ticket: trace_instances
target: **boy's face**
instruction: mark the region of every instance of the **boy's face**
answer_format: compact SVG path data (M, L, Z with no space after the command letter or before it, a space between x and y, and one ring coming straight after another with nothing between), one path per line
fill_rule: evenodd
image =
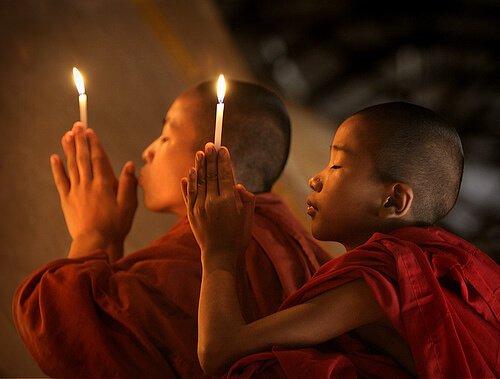
M166 115L161 135L146 148L143 153L144 166L142 167L139 182L144 191L144 203L149 210L174 213L180 216L185 215L185 207L180 187L180 179L188 174L189 168L193 166L195 150L195 143L197 136L195 117L193 116L197 101L193 95L185 94L175 100Z
M312 219L311 227L313 236L320 240L331 240L341 242L347 249L351 249L365 242L374 232L378 230L383 220L379 216L379 208L384 202L386 187L376 176L373 155L376 144L376 140L367 126L367 121L358 116L353 116L346 120L338 129L333 139L329 165L310 180L310 186L314 191L308 198L308 213Z

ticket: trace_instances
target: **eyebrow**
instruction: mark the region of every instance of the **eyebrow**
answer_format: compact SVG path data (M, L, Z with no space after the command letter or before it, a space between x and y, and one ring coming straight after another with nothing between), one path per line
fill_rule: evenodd
M337 151L341 151L347 153L347 154L356 155L356 153L352 150L348 148L343 145L330 145L330 151L334 150Z
M164 117L162 120L162 127L164 128L168 126L169 129L176 129L178 128L176 123L174 123L170 117Z

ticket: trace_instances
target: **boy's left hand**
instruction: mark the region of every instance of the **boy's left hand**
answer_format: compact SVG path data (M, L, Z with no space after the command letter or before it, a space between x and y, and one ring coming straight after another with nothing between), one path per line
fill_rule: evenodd
M208 143L205 148L205 152L197 152L195 160L195 167L190 170L189 177L182 180L182 187L189 220L196 239L201 249L204 269L219 268L233 270L239 253L245 251L250 241L255 200L255 196L244 188L241 184L235 185L229 152L226 148L222 147L217 151L212 143Z

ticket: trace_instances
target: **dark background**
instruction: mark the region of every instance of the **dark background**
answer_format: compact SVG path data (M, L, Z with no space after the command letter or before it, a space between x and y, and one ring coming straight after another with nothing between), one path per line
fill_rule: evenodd
M441 224L471 241L499 261L500 257L500 100L499 52L500 40L500 2L493 0L431 1L402 1L398 2L358 0L312 1L293 0L286 1L216 0L217 4L237 43L256 77L265 82L270 82L288 98L313 109L338 124L350 114L367 106L391 100L403 100L416 103L433 109L453 122L462 138L466 159L465 173L459 200L455 208Z

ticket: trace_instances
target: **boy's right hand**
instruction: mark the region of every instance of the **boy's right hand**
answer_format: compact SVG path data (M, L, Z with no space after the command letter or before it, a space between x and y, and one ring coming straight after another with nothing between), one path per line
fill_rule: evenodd
M111 260L115 260L123 256L123 241L130 230L137 205L137 196L136 191L137 183L132 162L126 162L118 181L114 174L108 158L94 132L90 129L83 129L82 124L78 121L70 131L62 137L62 146L67 160L67 172L60 157L52 154L50 161L54 179L60 198L63 211L69 232L73 240L69 254L72 259L90 254L100 248L106 250Z
M182 187L189 220L196 239L201 249L204 271L219 268L231 270L235 267L237 256L246 250L251 237L255 196L249 192L240 184L235 186L229 151L223 146L218 152L212 143L208 143L205 148L205 152L196 152L195 167L190 170L189 177L182 180Z

